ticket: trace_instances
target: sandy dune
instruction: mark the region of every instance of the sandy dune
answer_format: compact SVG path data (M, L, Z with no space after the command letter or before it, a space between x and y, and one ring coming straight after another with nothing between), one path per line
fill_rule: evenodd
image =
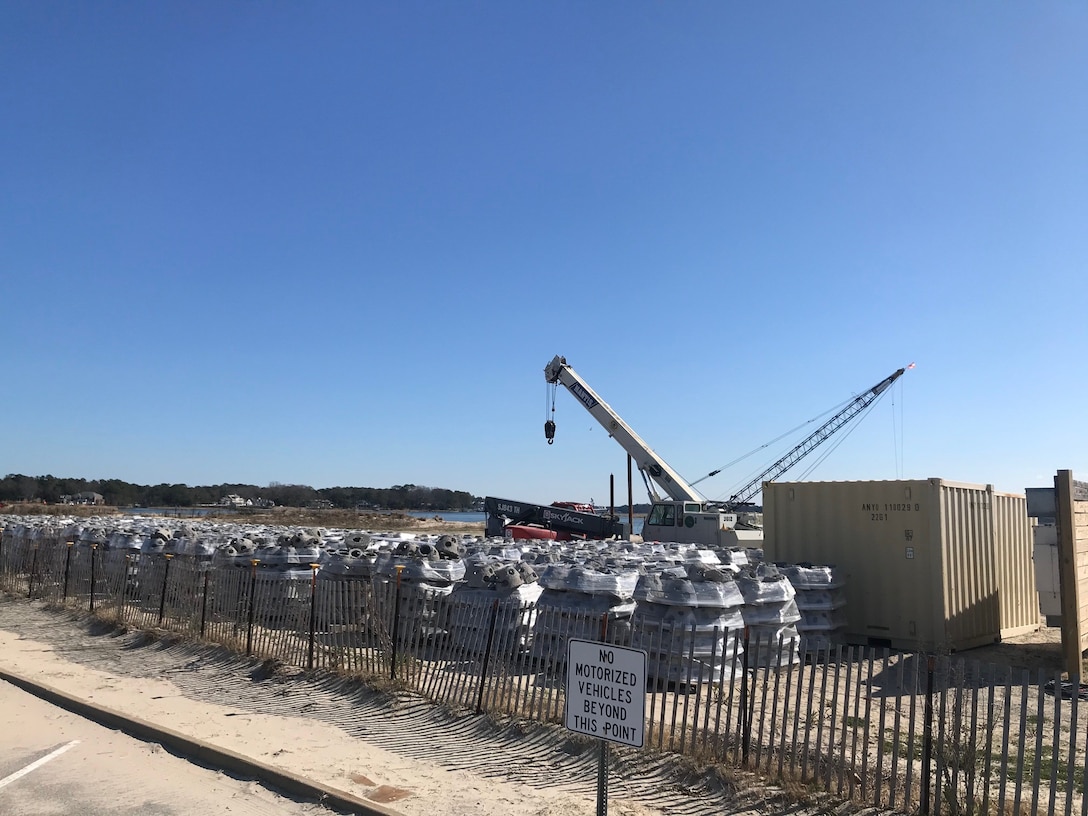
M120 633L18 600L0 600L0 668L109 707L386 805L408 816L460 815L499 816L561 816L595 813L597 747L556 727L496 722L484 717L454 714L407 695L393 697L368 691L344 679L308 676L301 671L256 663L217 648L190 643L159 641L138 632ZM800 809L766 795L736 796L712 774L692 774L670 756L613 750L609 813L624 816L799 813Z

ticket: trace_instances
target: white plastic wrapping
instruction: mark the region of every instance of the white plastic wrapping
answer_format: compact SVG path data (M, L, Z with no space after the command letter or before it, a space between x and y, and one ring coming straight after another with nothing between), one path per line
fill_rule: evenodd
M797 606L795 600L791 599L785 602L747 605L741 608L745 623L750 626L780 625L796 623L801 620L801 613Z
M670 571L659 573L650 573L640 577L635 588L634 597L637 601L679 607L706 607L720 609L739 607L744 603L744 599L735 581L730 578L716 581L702 580L693 580Z
M598 570L588 566L563 564L551 564L540 573L540 583L546 589L559 590L590 595L606 595L621 599L631 599L639 578L639 570L631 568L608 570Z
M842 587L845 583L837 567L830 565L817 565L808 563L800 564L782 564L778 566L781 571L790 581L796 589L829 589Z
M841 589L803 589L798 591L795 600L803 614L811 610L829 610L836 609L846 606L846 593Z

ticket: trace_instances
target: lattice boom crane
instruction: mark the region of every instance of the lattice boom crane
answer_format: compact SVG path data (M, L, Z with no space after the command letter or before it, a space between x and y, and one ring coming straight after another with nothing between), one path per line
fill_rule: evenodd
M901 368L864 393L857 397L764 471L737 491L724 505L730 510L750 501L761 489L764 482L773 481L790 469L800 460L869 407L875 399L904 374L906 368Z
M755 496L766 481L774 481L865 410L906 371L901 368L853 400L783 456L740 489L727 502L709 502L688 482L659 456L574 370L563 357L557 355L545 368L545 377L552 389L552 411L554 415L554 389L561 383L626 451L637 465L654 505L643 526L643 539L727 546L761 538L761 531L736 531L737 517L736 510ZM555 421L550 417L545 423L545 435L550 445L554 441ZM660 497L655 485L665 492L667 498Z

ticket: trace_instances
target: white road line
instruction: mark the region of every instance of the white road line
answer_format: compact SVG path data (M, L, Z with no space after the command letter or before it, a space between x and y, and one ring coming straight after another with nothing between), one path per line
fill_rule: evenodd
M0 780L0 789L15 781L62 754L79 743L79 740L74 740L60 747L49 754L39 759L20 770Z

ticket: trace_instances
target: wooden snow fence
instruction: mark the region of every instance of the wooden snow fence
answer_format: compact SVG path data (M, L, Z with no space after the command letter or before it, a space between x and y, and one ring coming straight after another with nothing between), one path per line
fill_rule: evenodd
M103 619L217 643L259 659L354 676L412 691L453 708L553 723L563 722L566 639L594 633L600 641L628 646L634 639L655 656L649 664L644 750L680 753L701 761L737 766L892 812L938 814L1043 814L1088 816L1085 788L1085 746L1088 742L1088 691L1054 673L1022 671L948 655L905 654L870 647L839 645L799 651L808 658L796 661L797 643L756 643L744 630L707 631L662 625L639 633L637 618L619 621L592 610L544 608L513 593L466 592L406 583L387 577L322 576L309 564L264 568L258 561L223 567L194 557L119 551L56 539L14 540L0 539L0 589L15 597L43 599L55 605L88 610Z

